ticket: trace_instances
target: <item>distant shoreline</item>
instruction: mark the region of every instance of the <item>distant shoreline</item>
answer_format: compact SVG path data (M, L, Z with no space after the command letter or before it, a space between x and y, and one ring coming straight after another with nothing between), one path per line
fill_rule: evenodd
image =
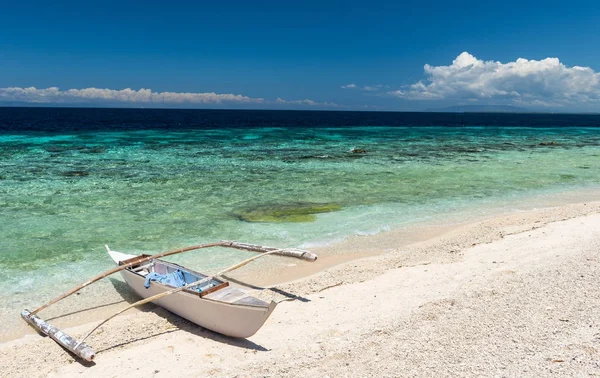
M467 106L459 106L435 108L428 108L417 110L365 110L343 109L285 109L271 108L267 109L247 108L240 107L234 108L220 108L216 107L210 108L180 107L138 106L122 106L108 105L104 106L96 104L37 104L25 103L21 104L11 103L0 103L0 109L20 109L24 108L33 109L101 109L116 110L120 109L133 110L172 110L195 111L229 111L252 112L286 112L309 113L386 113L427 114L435 113L444 114L503 114L526 115L600 115L600 112L557 112L537 110L514 107L506 107L501 106L497 108L484 106L479 111L476 107L471 109Z

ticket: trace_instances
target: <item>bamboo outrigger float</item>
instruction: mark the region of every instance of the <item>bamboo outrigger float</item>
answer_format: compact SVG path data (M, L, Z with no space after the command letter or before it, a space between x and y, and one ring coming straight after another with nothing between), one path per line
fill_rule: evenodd
M33 311L24 310L21 314L22 318L35 329L49 336L63 347L84 360L91 361L95 358L95 351L83 342L98 328L114 317L132 308L149 302L153 302L203 327L228 336L243 338L253 335L265 322L276 306L275 302L267 303L251 296L237 288L230 287L228 282L217 277L239 268L259 258L273 254L303 259L309 261L314 261L318 258L313 252L292 248L281 249L231 241L220 242L197 245L152 255L131 255L113 251L106 246L107 251L117 266L96 276L80 285L55 298ZM120 271L124 279L137 294L145 298L124 308L95 326L80 342L38 317L37 313L99 280ZM211 277L160 259L167 256L210 247L222 247L261 252L261 254L245 260L221 271ZM160 280L175 275L181 279L180 286L175 286L158 282L149 283L154 277Z

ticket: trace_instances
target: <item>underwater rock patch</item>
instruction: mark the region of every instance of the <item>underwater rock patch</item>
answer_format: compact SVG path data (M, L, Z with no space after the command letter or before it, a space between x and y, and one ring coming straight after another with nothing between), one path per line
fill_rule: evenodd
M86 149L86 147L81 145L66 145L59 144L55 145L51 145L43 147L45 151L52 153L59 153L75 151L80 151Z
M572 180L576 178L576 176L572 174L560 174L560 178L563 180Z
M484 151L483 149L472 147L451 146L445 146L439 149L442 151L452 153L479 153Z
M294 203L292 204L281 204L265 205L243 209L235 213L236 217L241 220L247 222L278 223L286 223L313 222L316 218L316 214L338 211L342 209L341 205L334 203Z
M108 147L98 146L96 147L89 147L83 150L81 150L81 153L92 154L100 154L104 153L108 151Z
M82 177L89 176L89 172L80 170L75 170L73 171L66 171L61 173L62 176L67 177Z

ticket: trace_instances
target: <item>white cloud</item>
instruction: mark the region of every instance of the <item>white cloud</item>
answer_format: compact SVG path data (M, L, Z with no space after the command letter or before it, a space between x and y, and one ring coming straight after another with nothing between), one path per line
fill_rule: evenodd
M93 88L61 90L56 87L41 89L33 87L26 88L10 87L8 88L0 88L0 100L7 101L14 101L34 103L81 103L112 102L146 104L210 104L233 103L249 103L260 104L266 101L261 98L253 98L241 95L209 93L177 92L153 92L149 89L141 89L137 91L129 88L118 90Z
M330 102L318 102L310 99L294 100L286 100L278 97L275 101L268 101L262 98L254 98L241 95L209 93L169 92L153 92L149 89L134 90L129 88L121 90L91 88L79 89L71 89L63 91L56 87L41 89L33 87L26 88L11 87L7 88L0 88L0 101L14 101L40 104L45 103L78 104L111 104L115 103L149 105L170 105L187 104L191 105L230 104L261 104L266 105L270 104L300 106L337 108L343 106Z
M389 86L385 86L381 84L373 85L369 85L359 86L355 84L351 83L353 84L342 85L341 88L344 89L358 89L362 91L371 92L379 91L380 90L385 87L389 89Z
M424 67L426 80L389 93L400 98L428 100L455 99L465 100L498 99L516 103L540 106L559 106L600 102L600 73L588 67L573 66L569 67L560 62L558 58L547 58L539 61L520 58L513 62L503 63L496 61L485 61L478 59L467 52L462 52L449 66L432 66L427 63Z
M378 91L383 88L383 85L379 84L377 85L366 85L362 87L362 90L370 92Z
M299 100L286 100L281 98L277 98L275 102L276 103L278 104L293 105L312 106L317 107L343 107L343 106L335 103L329 102L319 102L307 99Z

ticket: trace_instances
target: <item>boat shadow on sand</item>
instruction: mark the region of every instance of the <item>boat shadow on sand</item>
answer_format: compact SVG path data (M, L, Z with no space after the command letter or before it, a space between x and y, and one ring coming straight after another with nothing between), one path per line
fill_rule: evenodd
M201 327L191 322L156 305L149 303L137 308L143 312L153 312L165 319L175 327L173 328L138 337L119 344L112 345L96 352L104 352L130 344L163 335L179 331L184 331L200 337L210 339L222 343L241 348L257 351L268 351L270 350L247 339L239 339L223 335ZM131 304L138 301L139 297L133 293L129 286L125 282L110 277L109 280L119 295L127 302ZM275 288L266 289L228 278L228 279L241 285L257 289L271 290L289 299L294 299L306 302L309 300Z
M259 286L254 285L231 277L226 275L221 276L229 281L248 288L256 290L267 290L280 295L287 298L283 300L297 300L305 303L310 301L308 298L302 297L274 287L266 288Z

